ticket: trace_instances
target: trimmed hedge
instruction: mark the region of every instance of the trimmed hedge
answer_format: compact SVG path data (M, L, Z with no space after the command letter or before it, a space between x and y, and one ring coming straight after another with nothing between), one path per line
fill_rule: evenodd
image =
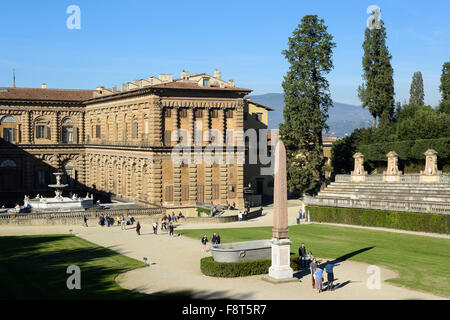
M200 260L200 268L202 273L208 276L229 278L230 277L240 277L263 274L267 274L271 264L271 259L263 259L239 262L233 262L229 263L225 262L218 262L214 261L213 257L207 257ZM299 259L298 255L290 255L290 265L293 270L299 270Z
M438 153L439 160L448 159L450 158L450 138L446 137L447 138L428 139L406 140L387 143L381 143L366 145L361 145L357 146L356 151L363 153L366 161L387 161L386 154L390 151L395 151L399 156L399 160L425 159L425 151L430 148L436 150Z
M311 221L321 222L338 223L355 225L381 227L415 231L449 234L450 224L450 215L429 213L419 213L398 211L394 211L367 209L349 208L330 207L308 206Z

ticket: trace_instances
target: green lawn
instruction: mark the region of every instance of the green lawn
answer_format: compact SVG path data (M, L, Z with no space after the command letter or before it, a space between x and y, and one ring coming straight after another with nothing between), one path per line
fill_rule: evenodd
M185 298L188 294L157 296L148 295L124 289L118 286L114 280L118 274L137 268L147 266L142 262L125 256L106 248L94 244L78 237L69 235L41 235L35 236L0 237L0 299L121 299ZM66 273L68 265L78 265L81 270L81 290L68 290L66 283L71 274Z
M421 290L450 298L450 240L437 238L363 229L313 224L314 225L298 225L289 227L289 235L292 242L291 251L298 254L298 248L303 241L308 251L312 251L314 256L329 258L342 258L386 267L397 272L400 277L388 281L395 284L417 290ZM263 239L271 239L271 227L255 227L251 228L192 230L182 230L177 233L199 239L206 233L209 241L213 232L219 233L222 243Z

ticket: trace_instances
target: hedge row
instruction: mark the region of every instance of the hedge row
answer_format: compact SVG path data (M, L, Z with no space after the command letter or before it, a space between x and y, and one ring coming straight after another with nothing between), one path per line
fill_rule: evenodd
M269 269L271 265L271 259L263 259L239 262L218 262L214 261L213 257L208 257L200 259L200 264L201 272L207 276L220 277L240 277L263 274L267 274ZM299 259L298 255L290 255L290 265L293 270L299 270Z
M355 225L381 227L415 231L449 234L450 224L450 215L443 214L423 213L366 209L329 207L309 206L311 221L337 223Z
M365 145L359 145L356 150L364 155L364 159L368 161L387 161L386 154L391 151L395 151L399 156L399 160L418 159L426 159L424 154L427 149L435 149L438 153L438 158L442 159L446 159L450 158L450 137L445 138L431 139L423 139L402 141Z

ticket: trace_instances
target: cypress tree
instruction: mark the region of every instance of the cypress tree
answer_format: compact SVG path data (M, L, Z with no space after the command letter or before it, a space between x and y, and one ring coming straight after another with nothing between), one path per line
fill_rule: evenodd
M325 180L325 160L323 155L322 136L322 131L328 129L326 122L328 115L328 108L332 106L332 102L329 92L329 84L324 76L332 70L333 66L332 59L332 49L335 45L332 35L328 33L323 19L319 19L316 15L307 15L302 18L301 22L294 31L288 42L288 49L281 51L290 64L289 70L285 76L282 84L284 91L284 98L285 106L283 111L284 123L280 124L280 136L286 146L288 186L291 192L295 190L312 194L318 191Z
M367 107L373 118L372 126L376 127L378 117L380 124L386 123L390 121L394 113L394 92L393 69L390 62L392 57L389 52L385 42L387 37L383 21L381 19L380 28L369 29L365 28L365 39L363 43L364 54L362 59L363 73L363 84L358 87L358 96L362 103L363 108Z
M441 78L440 79L441 83L439 88L441 93L442 98L440 104L438 108L439 111L445 113L450 114L450 62L445 62L443 65Z
M420 71L414 73L410 89L410 95L409 104L413 106L423 106L424 104L424 93L423 80L422 75Z

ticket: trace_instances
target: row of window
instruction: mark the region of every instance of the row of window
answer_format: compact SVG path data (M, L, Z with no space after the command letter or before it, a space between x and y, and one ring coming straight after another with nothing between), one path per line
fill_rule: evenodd
M180 118L184 118L188 117L188 109L184 108L180 108L178 113ZM218 118L218 109L211 109L210 112L210 118ZM195 118L202 118L203 116L203 110L201 109L196 109L194 115L195 113ZM225 112L225 117L228 118L233 118L233 110L228 108ZM166 108L165 110L164 108L164 116L167 117L171 117L172 113L172 109L170 109Z
M174 185L165 185L165 201L170 202L174 200ZM181 185L181 201L189 201L189 185ZM220 188L219 184L212 184L212 200L219 200L220 192ZM204 185L200 184L201 185L197 185L197 201L202 202L204 201ZM232 199L236 197L235 189L234 185L229 189L228 197Z

